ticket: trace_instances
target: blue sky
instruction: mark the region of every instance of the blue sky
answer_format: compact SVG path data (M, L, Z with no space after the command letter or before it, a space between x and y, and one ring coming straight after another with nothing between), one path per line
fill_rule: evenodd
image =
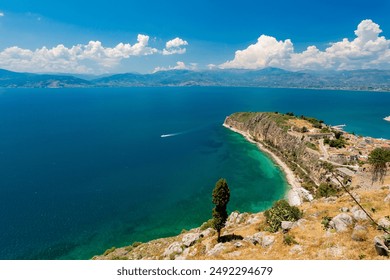
M0 68L18 71L80 73L100 74L105 73L132 72L150 73L154 71L172 69L244 68L257 69L272 66L291 70L352 69L371 68L390 69L390 7L390 0L346 1L339 0L315 1L301 0L289 1L283 0L263 1L259 0L221 1L204 0L190 1L167 0L131 1L118 0L109 2L84 0L53 1L41 0L5 0L0 3Z

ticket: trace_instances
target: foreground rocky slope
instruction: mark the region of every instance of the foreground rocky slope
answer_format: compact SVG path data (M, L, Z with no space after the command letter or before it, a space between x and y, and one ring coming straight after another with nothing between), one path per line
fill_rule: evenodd
M263 213L254 213L256 214L232 212L222 233L229 241L222 243L217 243L217 235L215 231L205 225L191 230L174 237L158 239L150 242L116 249L114 248L107 250L104 255L94 257L94 259L109 259L113 260L134 259L152 260L167 259L296 259L388 259L388 257L379 255L375 246L375 238L382 234L358 208L349 195L345 194L337 197L324 198L304 203L299 207L303 212L303 218L297 222L284 224L285 232L281 231L274 233L263 231L266 226ZM357 191L356 195L364 206L370 210L370 215L383 226L390 227L390 191L387 187L382 190L366 191ZM327 228L323 225L327 217L331 220Z

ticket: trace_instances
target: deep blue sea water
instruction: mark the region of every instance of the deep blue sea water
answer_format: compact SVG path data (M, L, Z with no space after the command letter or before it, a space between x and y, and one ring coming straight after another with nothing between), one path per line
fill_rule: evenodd
M240 136L220 126L226 116L236 111L268 111L291 112L319 118L332 125L346 124L345 130L359 134L390 139L390 123L382 119L390 114L390 93L287 89L192 87L188 88L60 89L0 89L0 259L87 259L113 246L124 246L136 241L146 241L154 238L178 234L181 230L198 226L211 217L211 193L215 183L221 177L225 177L231 189L230 211L234 210L254 212L264 210L285 194L286 182L280 170L252 144L248 143ZM170 137L160 138L164 134L175 134Z

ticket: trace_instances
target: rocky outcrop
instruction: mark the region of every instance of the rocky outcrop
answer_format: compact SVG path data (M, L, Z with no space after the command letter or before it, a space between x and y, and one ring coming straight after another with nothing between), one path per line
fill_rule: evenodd
M247 241L253 244L254 245L261 244L262 242L262 240L265 234L264 232L258 232L260 233L256 233L250 236L245 237L244 240L245 241Z
M390 219L386 217L383 217L379 219L378 224L379 226L383 226L382 227L390 230Z
M164 251L163 255L164 257L173 259L175 256L176 255L181 254L183 251L182 244L178 242L173 242L175 243L170 244L166 250Z
M303 211L304 218L292 223L288 221L283 222L283 229L276 232L269 232L263 213L241 213L234 211L228 217L229 224L222 230L223 242L218 244L216 230L204 226L185 231L176 236L154 240L146 243L136 243L130 246L114 249L100 256L95 256L94 259L109 259L156 260L217 259L240 259L244 260L253 259L373 259L388 260L390 252L390 237L376 227L369 220L353 218L361 209L355 206L346 194L338 197L331 203L327 203L323 199L319 199L304 203L298 207ZM387 227L390 221L387 217L390 212L390 205L383 203L383 199L387 196L388 192L387 190L357 191L363 204L368 202L376 212L368 211L380 226ZM324 217L333 217L329 224L324 224Z
M349 215L345 213L341 213L335 217L329 222L329 226L334 229L338 232L342 232L348 230L348 227L352 225L353 221L352 217Z
M362 210L356 210L358 211L354 211L353 214L354 219L358 221L364 221L368 219L368 217L366 213Z
M385 197L384 202L390 204L390 193Z
M288 132L290 126L281 123L280 119L282 115L273 113L235 113L225 119L224 125L249 134L252 139L262 144L271 150L287 164L293 169L298 170L303 174L308 176L313 182L318 183L326 180L326 176L328 171L320 160L320 154L306 146L306 141L293 133Z
M376 236L374 239L374 243L375 249L378 254L378 255L383 256L389 256L390 254L390 250L388 246L388 244L386 244L386 240L385 240L384 236Z
M214 256L220 254L225 250L228 245L228 244L221 243L217 243L212 249L208 251L206 255L209 256Z
M185 235L184 235L182 239L182 243L185 247L189 247L195 244L196 241L203 237L203 235L198 233L190 233Z
M231 213L228 218L225 225L227 227L240 224L245 222L245 221L249 215L248 213L241 213L241 214L237 211L235 211Z

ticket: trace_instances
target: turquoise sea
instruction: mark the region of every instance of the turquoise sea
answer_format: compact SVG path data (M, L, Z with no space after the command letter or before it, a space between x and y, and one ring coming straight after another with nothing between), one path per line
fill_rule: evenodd
M240 136L222 127L225 116L238 111L268 111L291 112L315 117L333 125L346 124L345 130L358 134L390 139L390 123L382 119L390 114L390 93L291 89L199 87L180 88L115 88L79 89L0 89L0 259L87 259L96 254L101 254L108 248L128 245L135 241L145 241L159 237L170 236L200 225L211 217L211 193L216 181L225 176L231 189L231 200L229 210L256 212L271 206L274 201L283 197L287 186L282 173L270 160Z

